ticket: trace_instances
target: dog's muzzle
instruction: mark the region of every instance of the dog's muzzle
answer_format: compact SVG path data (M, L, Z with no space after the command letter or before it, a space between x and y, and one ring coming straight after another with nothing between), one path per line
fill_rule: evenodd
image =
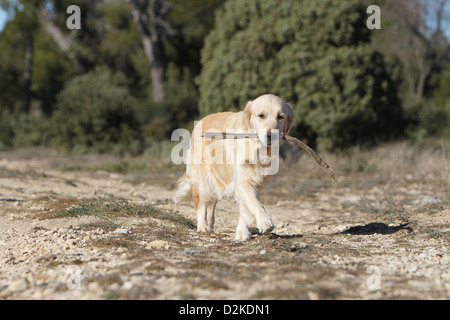
M266 142L268 146L270 146L274 144L278 144L280 141L282 137L282 133L278 130L272 130L266 133Z

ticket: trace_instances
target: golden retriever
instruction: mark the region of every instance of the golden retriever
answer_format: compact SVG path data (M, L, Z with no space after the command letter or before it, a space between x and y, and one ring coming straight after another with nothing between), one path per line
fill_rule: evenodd
M283 136L289 132L294 122L294 115L292 107L277 96L270 94L265 94L247 103L244 110L239 112L223 112L209 115L196 124L191 136L190 145L186 167L186 173L179 179L174 199L175 203L193 198L195 203L198 232L212 232L214 227L216 202L225 197L234 199L238 204L240 211L239 221L236 230L236 240L247 240L251 238L248 226L255 220L260 233L270 232L274 227L270 217L259 200L259 192L271 179L278 169L278 147ZM244 139L208 139L203 136L205 132L243 133L254 134Z

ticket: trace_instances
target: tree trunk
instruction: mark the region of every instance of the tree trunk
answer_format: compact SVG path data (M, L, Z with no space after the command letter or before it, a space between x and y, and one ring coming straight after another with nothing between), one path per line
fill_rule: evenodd
M67 56L72 62L74 66L75 72L78 74L83 74L85 71L79 61L79 57L77 52L76 44L72 37L64 34L52 21L49 14L43 5L41 5L38 12L38 16L41 23L45 28L47 32L52 38L62 52L68 55Z
M148 0L140 2L133 0L127 0L131 5L133 18L140 32L145 54L150 64L151 68L152 92L152 97L154 102L161 102L164 98L165 76L166 71L167 61L164 48L161 37L157 29L157 20L160 18L158 10L161 0Z
M33 32L29 32L27 38L25 56L25 69L24 78L25 82L24 87L24 97L25 101L21 112L29 113L31 104L31 88L33 69L33 53L34 49L33 42Z
M415 92L416 96L419 100L423 98L426 81L429 75L430 71L425 71L421 70L421 72L419 75L418 81L417 82L417 86Z

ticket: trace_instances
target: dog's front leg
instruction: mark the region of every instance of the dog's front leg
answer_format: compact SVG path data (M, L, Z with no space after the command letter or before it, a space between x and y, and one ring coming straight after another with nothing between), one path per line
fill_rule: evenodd
M237 196L237 200L239 207L239 221L236 230L236 240L240 241L244 241L249 239L251 238L251 234L249 231L249 225L254 221L254 217L243 202Z
M259 232L264 233L271 231L274 227L271 219L260 202L259 202L257 193L251 186L244 182L238 184L236 190L236 194L241 208L240 217L240 222L237 227L239 227L243 218L246 223L249 219L245 216L249 213L255 217ZM248 212L247 214L246 209Z
M242 206L246 207L243 204L239 203L240 209L239 221L236 230L236 234L235 239L239 241L245 241L250 239L251 238L251 234L249 231L248 225L250 224L253 219L244 211L248 210Z

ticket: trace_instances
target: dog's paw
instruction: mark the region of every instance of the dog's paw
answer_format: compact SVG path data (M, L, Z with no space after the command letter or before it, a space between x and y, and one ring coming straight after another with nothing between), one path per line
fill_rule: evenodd
M246 231L242 230L240 231L238 230L236 231L235 240L240 241L246 241L252 238L251 234L247 229Z
M206 233L210 233L214 232L212 228L205 226L201 226L203 227L197 227L197 232Z
M268 233L272 231L275 227L270 218L258 224L258 229L261 234L266 233Z

